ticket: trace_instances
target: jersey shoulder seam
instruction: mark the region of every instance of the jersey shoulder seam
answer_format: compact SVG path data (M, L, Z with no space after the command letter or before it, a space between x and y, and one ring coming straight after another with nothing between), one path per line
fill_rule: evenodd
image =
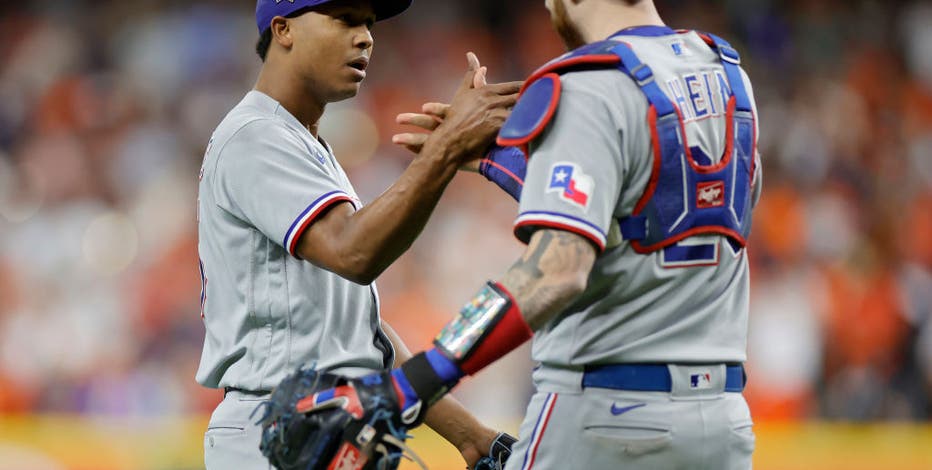
M582 93L605 101L605 96L592 88L612 87L616 81L597 81L594 77L597 73L607 75L616 75L620 77L625 77L625 74L615 68L608 69L581 70L572 70L560 75L563 86L563 90L575 93ZM623 83L627 80L618 80Z
M275 116L258 116L252 118L241 124L223 141L217 152L217 158L214 164L214 171L218 167L224 151L227 145L232 141L243 131L248 127L256 123L276 120Z
M618 105L610 100L605 92L611 92L623 97L627 95L636 96L646 104L646 98L636 84L623 73L615 69L607 69L603 70L595 70L573 71L561 76L564 85L563 92L568 93L584 95L609 108ZM592 73L602 71L613 72L620 76L618 80L600 82L591 80ZM563 77L575 76L568 83ZM584 78L584 74L589 76Z

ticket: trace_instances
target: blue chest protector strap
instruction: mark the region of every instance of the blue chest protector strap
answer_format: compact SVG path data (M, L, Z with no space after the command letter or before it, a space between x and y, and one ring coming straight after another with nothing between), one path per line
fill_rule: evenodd
M751 227L751 189L756 142L756 126L751 101L743 80L738 53L726 41L716 36L699 34L719 54L729 88L726 118L725 150L718 163L707 165L694 159L689 144L681 111L660 87L651 68L640 59L629 44L613 39L589 44L556 59L535 72L526 82L520 99L499 134L497 142L501 146L513 146L529 157L528 144L543 132L557 110L561 93L560 75L577 70L616 68L634 80L649 102L649 126L651 130L654 160L649 184L632 213L618 219L622 235L638 253L648 253L667 248L695 235L714 234L726 236L736 249L745 246Z
M756 137L755 124L750 98L747 94L739 66L740 60L736 51L722 39L710 35L712 45L718 50L731 89L726 118L726 149L718 164L702 165L692 156L680 110L661 90L650 67L641 61L628 44L620 43L611 50L622 60L619 69L626 73L637 83L651 105L649 117L653 139L655 161L649 185L631 215L619 220L622 235L638 253L646 253L663 249L694 235L715 234L727 236L735 247L744 247L751 227L751 191Z

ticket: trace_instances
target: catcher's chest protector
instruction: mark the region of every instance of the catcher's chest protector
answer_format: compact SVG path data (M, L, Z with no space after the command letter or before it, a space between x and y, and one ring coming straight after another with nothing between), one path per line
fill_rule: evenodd
M618 220L622 234L638 253L649 253L668 247L694 235L717 234L727 236L736 250L745 246L751 227L751 203L756 145L756 126L752 106L739 67L740 55L724 40L714 35L700 34L702 38L719 53L730 90L726 119L726 149L719 163L707 164L696 160L689 145L681 111L661 90L650 67L639 59L629 44L612 40L589 44L557 59L537 71L528 79L518 104L499 135L498 144L518 146L528 153L527 145L542 132L552 117L560 100L560 73L597 68L616 68L630 77L637 83L649 102L648 119L652 133L654 162L650 182L631 215Z

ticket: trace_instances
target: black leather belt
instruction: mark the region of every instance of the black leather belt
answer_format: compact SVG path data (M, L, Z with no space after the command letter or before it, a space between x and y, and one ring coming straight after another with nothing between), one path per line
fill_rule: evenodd
M266 395L271 394L271 391L264 391L262 390L258 391L246 390L234 387L224 387L224 396L231 392L235 392L246 395L255 396L262 396Z

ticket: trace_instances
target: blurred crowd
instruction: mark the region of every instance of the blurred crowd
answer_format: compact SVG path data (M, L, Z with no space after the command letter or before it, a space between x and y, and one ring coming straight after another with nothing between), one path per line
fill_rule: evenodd
M197 173L211 130L253 85L259 66L252 0L41 1L0 3L0 413L65 412L134 415L207 412L221 396L194 383L204 331L199 315L195 212ZM932 4L923 1L837 0L657 0L661 12L671 27L704 29L730 38L743 53L759 102L765 186L751 241L752 293L748 396L757 419L927 420L932 414ZM465 71L465 51L476 51L493 80L519 80L562 50L541 0L417 0L407 15L376 25L374 61L358 98L328 107L322 128L364 200L375 198L401 173L411 156L389 144L396 113L418 109L422 102L449 99ZM500 274L522 249L509 230L518 206L478 175L458 176L423 234L410 251L378 281L384 314L412 347L419 350L483 280ZM463 386L458 395L486 419L521 417L529 392L530 361L525 348Z

